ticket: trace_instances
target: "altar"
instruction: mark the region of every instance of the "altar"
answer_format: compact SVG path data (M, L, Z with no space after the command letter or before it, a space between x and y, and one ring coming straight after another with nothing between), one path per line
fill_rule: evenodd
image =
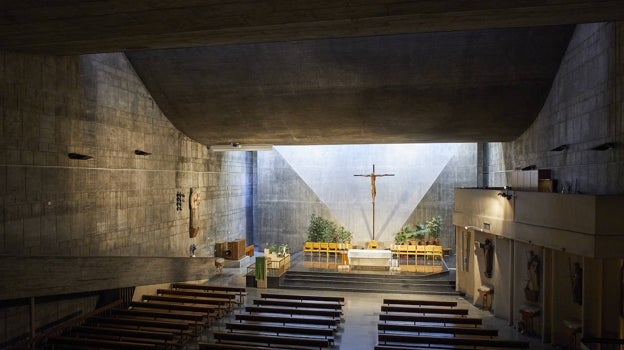
M355 267L361 266L370 267L389 267L391 263L392 256L392 252L389 250L365 249L352 249L348 250L347 254L350 266Z

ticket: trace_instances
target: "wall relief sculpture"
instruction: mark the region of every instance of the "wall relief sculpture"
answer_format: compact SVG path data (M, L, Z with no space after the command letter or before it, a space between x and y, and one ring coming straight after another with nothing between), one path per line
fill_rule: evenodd
M493 262L493 258L494 244L493 244L491 239L486 239L482 247L484 253L485 259L485 276L489 278L493 277L492 276Z
M539 297L539 287L540 263L539 256L532 251L529 251L529 258L527 263L527 267L528 277L524 290L526 300L532 302L537 302Z
M191 188L190 198L189 202L190 210L190 217L189 238L195 238L198 234L200 229L199 226L199 214L200 194L200 190L197 188Z

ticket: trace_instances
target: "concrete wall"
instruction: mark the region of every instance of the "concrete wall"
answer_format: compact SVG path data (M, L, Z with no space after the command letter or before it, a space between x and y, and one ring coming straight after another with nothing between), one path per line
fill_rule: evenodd
M577 26L543 109L532 126L514 142L483 144L483 177L485 186L495 187L510 185L510 171L532 165L542 169L551 169L553 179L558 180L558 192L564 185L573 193L598 194L624 194L624 128L623 59L624 30L621 23L598 23ZM512 301L512 312L509 318L516 325L521 320L518 309L527 303L523 291L526 280L526 257L530 249L537 252L542 260L543 286L537 305L542 311L535 321L536 330L543 341L567 346L569 340L563 325L564 320L582 320L584 335L612 337L622 334L622 320L617 311L621 307L618 295L620 288L613 284L620 280L619 271L621 259L594 259L515 241L513 253L508 257L498 256L515 262L512 295L502 296ZM570 272L570 263L580 262L584 270L583 293L583 307L572 302ZM607 142L615 142L617 148L599 151L589 149ZM558 152L550 150L561 145L569 145L566 150ZM457 279L467 288L475 288L472 283Z
M391 176L377 178L376 189L376 238L384 247L389 247L400 228L407 224L423 223L440 214L443 219L442 245L454 246L454 235L452 219L454 188L461 186L476 187L476 144L430 144L426 145L367 145L280 147L274 152L258 152L257 243L276 242L288 243L292 251L299 251L307 237L307 228L310 217L313 213L333 220L353 233L353 245L362 246L372 237L371 187L369 178L354 177L355 174L368 174L372 171L371 164L376 164L376 174L395 174Z
M307 230L312 214L335 220L328 208L276 150L269 152L258 152L257 171L258 183L255 209L257 223L254 227L254 239L262 250L267 243L288 244L291 252L301 251L307 236Z
M442 231L440 237L441 244L445 247L451 247L455 251L456 244L455 239L455 231L452 222L454 199L454 188L459 187L474 187L478 185L476 164L477 160L477 144L471 143L458 145L457 151L418 204L406 222L412 226L418 223L424 223L436 215L442 217Z
M196 256L213 257L214 242L228 238L245 238L251 210L249 199L253 185L250 169L251 159L247 153L211 154L204 146L186 137L173 127L154 102L122 54L56 57L0 53L0 192L2 207L0 211L0 254L18 257L40 256L77 257L107 256L188 257L190 243L198 246ZM28 313L9 307L21 301L3 303L0 309L0 344L29 331ZM198 187L201 192L199 224L201 231L196 239L189 239L189 190ZM45 307L45 315L37 315L36 327L63 316L72 311L60 305ZM72 281L62 276L50 276L46 269L32 269L26 277L33 280L55 278L65 282L61 293L71 293ZM151 274L151 281L169 278L169 274L150 269L134 272L138 275ZM94 305L90 298L72 301L80 310ZM93 156L88 160L72 160L66 155L71 152ZM176 192L186 194L181 211L176 210ZM81 270L83 276L98 275L98 266ZM152 153L148 156L134 155L136 149Z
M553 178L558 180L559 190L565 182L572 192L595 194L624 194L624 147L621 146L624 140L624 126L622 102L622 46L623 38L621 25L600 23L577 26L545 104L533 125L514 142L488 144L484 152L486 185L492 187L509 185L508 171L531 165L546 169L551 169ZM619 147L604 151L594 151L588 149L607 142L617 142ZM567 150L556 152L549 150L564 144L569 145Z

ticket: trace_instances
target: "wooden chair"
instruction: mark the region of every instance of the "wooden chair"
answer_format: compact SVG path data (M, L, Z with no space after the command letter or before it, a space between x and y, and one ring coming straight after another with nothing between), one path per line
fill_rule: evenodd
M327 242L321 242L320 245L320 253L325 254L325 255L328 260L329 256L329 243Z
M416 247L416 258L414 259L418 260L418 257L421 256L423 257L423 261L424 260L426 255L425 246L423 245L419 245L417 246Z
M406 264L409 265L408 247L407 245L401 245L400 248L400 255L402 255L406 257Z
M306 253L310 253L310 255L312 258L314 250L313 243L314 242L308 242L306 241L303 248L303 257L305 260Z
M433 251L435 246L431 245L426 245L425 248L425 263L429 258L433 259Z
M328 243L328 254L329 254L333 255L334 261L336 261L338 254L339 250L338 247L338 243L334 243Z
M407 259L409 263L410 256L413 256L415 261L415 266L416 264L416 247L418 247L414 245L411 245L407 246Z
M433 247L432 257L435 262L436 257L437 258L439 258L441 262L443 258L443 250L442 246L436 245Z
M314 256L314 253L317 253L319 256L319 260L320 258L321 246L319 242L315 242L311 243L313 244L312 252L312 256Z

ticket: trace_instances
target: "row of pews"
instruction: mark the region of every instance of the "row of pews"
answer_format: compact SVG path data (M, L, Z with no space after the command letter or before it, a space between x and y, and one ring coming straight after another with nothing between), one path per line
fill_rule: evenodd
M448 348L470 348L474 349L491 348L507 348L528 349L530 344L526 341L511 340L499 338L497 329L482 327L482 319L477 317L469 317L467 309L457 308L457 301L384 299L379 317L378 330L378 344L374 350L387 350L428 349L437 347Z
M268 293L262 293L260 299L256 299L242 311L234 315L234 322L227 322L224 326L224 331L214 331L212 335L214 339L214 343L200 342L198 348L202 350L228 350L261 349L267 348L276 349L293 347L327 349L334 345L335 338L342 321L342 308L344 304L344 298L335 296L297 295L288 295Z
M87 317L80 324L69 327L62 334L47 337L47 348L52 349L183 349L188 342L216 320L233 311L236 305L242 305L246 294L245 287L214 286L186 283L173 283L170 289L158 289L155 295L143 295L140 301L130 302L126 308L112 308L104 313Z

